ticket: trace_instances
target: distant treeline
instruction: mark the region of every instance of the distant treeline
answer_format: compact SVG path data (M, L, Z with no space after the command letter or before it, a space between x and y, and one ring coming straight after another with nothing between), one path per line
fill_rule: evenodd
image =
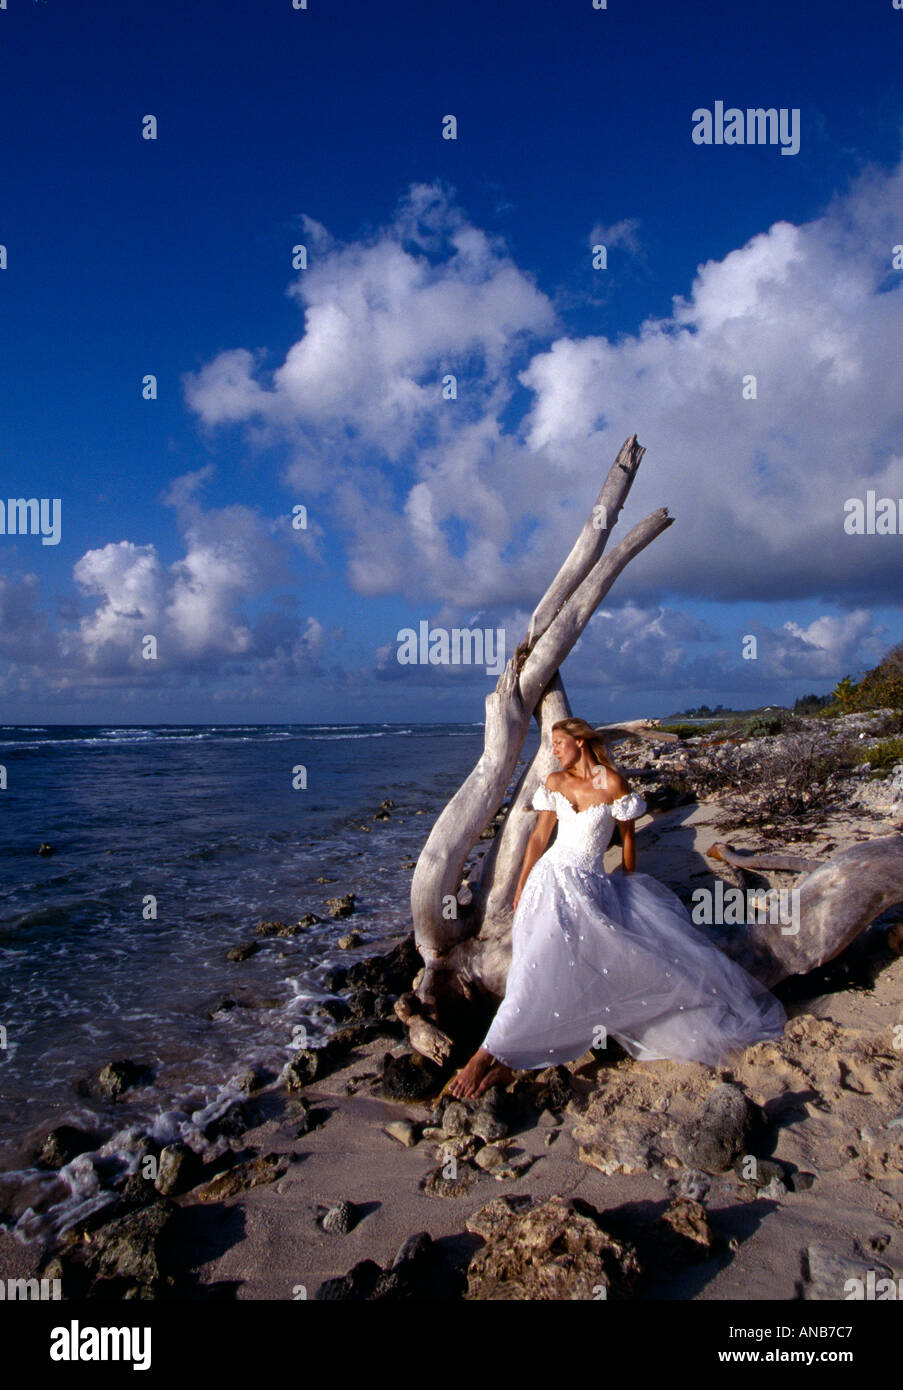
M834 715L879 708L903 709L903 641L891 648L878 665L863 674L857 683L849 674L843 677L832 692L821 696L813 693L799 697L793 704L792 713L797 716ZM713 708L704 703L696 708L689 708L669 718L716 718L734 715L776 714L785 707L768 706L755 711L735 711L719 704Z

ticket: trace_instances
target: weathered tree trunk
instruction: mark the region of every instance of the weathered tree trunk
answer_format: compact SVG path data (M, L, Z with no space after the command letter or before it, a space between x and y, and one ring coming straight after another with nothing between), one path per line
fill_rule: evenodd
M484 751L472 773L441 813L417 862L411 897L416 944L427 965L417 994L438 1016L443 996L477 989L501 996L510 954L511 894L531 826L523 813L540 778L553 769L549 744L551 724L570 713L558 670L612 584L631 559L673 522L664 508L649 514L606 557L602 555L645 451L633 436L624 443L575 545L534 612L525 641L517 649L486 701ZM469 888L459 896L462 870L469 853L502 804L535 710L544 736L538 755L520 781L504 828L480 877L479 890L468 905Z

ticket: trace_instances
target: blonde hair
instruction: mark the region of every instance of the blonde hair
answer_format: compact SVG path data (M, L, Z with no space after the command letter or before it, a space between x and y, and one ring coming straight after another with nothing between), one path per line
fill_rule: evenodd
M553 723L552 731L561 730L574 739L583 739L590 753L597 763L620 775L620 770L610 758L601 734L588 721L578 718L570 717Z

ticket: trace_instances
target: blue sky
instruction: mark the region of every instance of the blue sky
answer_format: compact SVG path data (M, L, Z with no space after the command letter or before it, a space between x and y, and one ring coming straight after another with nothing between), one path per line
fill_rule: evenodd
M534 605L572 544L623 440L635 432L648 450L614 539L653 508L667 505L676 522L624 571L562 670L574 710L600 722L696 705L782 703L874 664L902 636L900 535L846 535L844 501L867 493L903 498L903 271L893 269L894 246L903 242L903 10L881 3L652 4L489 0L478 4L279 2L145 6L10 0L0 12L0 245L2 498L61 498L61 543L0 534L0 723L478 719L495 680L481 668L400 665L397 632L410 625L503 629L511 655ZM799 109L800 146L693 143L693 111L724 107ZM441 379L455 374L458 399L442 400ZM593 245L606 245L608 269L593 269ZM756 659L741 658L743 636L757 636ZM445 115L457 117L457 140L441 138ZM295 505L307 507L307 530L291 528ZM157 377L157 400L141 398L146 374ZM296 244L307 247L308 269L291 267ZM142 658L144 635L156 636L157 660ZM157 117L157 139L141 138L146 114Z

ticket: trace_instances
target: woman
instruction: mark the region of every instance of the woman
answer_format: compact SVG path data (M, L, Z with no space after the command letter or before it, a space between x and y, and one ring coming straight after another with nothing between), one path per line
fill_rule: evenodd
M476 1097L492 1085L512 1080L512 1069L537 1069L573 1060L613 1036L632 1057L645 1061L669 1058L718 1065L737 1049L781 1035L787 1017L781 1003L693 925L688 911L672 891L652 877L635 871L634 820L647 809L640 795L633 793L606 753L605 745L587 721L571 718L553 725L552 749L560 767L536 793L532 804L540 813L528 843L513 902L512 959L504 998L481 1047L445 1089L458 1098ZM618 820L623 848L621 873L605 874L602 860ZM546 850L557 821L556 844Z

